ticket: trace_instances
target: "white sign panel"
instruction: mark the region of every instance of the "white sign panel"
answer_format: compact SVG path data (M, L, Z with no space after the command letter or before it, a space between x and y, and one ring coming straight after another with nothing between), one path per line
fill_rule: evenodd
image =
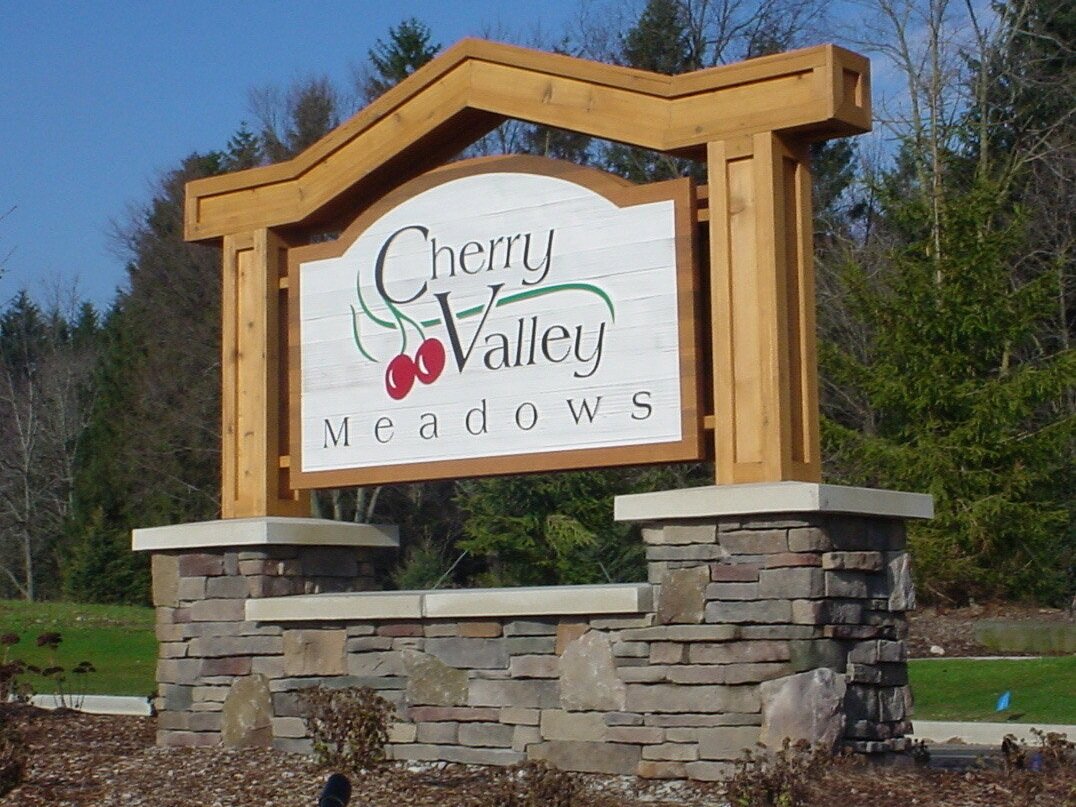
M682 350L694 340L692 317L682 294L686 246L679 241L691 188L686 181L627 189L599 172L562 169L551 161L514 158L429 174L418 182L421 190L395 195L376 214L359 220L338 242L292 250L293 315L298 326L297 418L293 418L293 450L302 460L293 470L299 483L325 483L337 471L358 483L650 461L669 457L648 455L646 447L669 446L682 459L698 453L694 422L685 430L685 410L695 413L693 373L685 384ZM609 195L638 196L641 190L651 201L622 203ZM533 172L535 164L586 179Z

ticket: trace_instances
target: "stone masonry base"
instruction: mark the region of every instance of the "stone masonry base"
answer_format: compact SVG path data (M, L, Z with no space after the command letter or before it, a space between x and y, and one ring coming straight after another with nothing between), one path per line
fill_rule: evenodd
M617 616L583 613L406 620L364 611L362 594L354 595L354 616L330 622L305 622L301 609L272 623L247 620L246 600L315 592L362 590L372 586L369 550L352 547L219 548L154 554L153 568L160 657L158 668L159 743L166 745L272 746L293 751L309 751L301 697L307 687L371 686L398 708L388 751L392 758L504 765L541 758L567 770L706 780L723 777L743 750L789 726L786 685L799 680L796 730L869 753L903 750L910 729L904 615L914 602L902 519L875 516L811 513L662 521L643 528L655 607ZM838 705L827 715L826 698Z

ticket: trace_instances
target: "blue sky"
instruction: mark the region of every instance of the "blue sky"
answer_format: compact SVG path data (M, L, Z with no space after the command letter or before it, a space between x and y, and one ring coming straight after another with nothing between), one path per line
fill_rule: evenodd
M641 4L641 0L319 0L187 0L172 2L161 0L0 0L0 217L0 306L22 287L47 300L50 288L77 280L80 294L105 308L124 281L123 260L113 240L114 222L128 221L132 210L150 200L156 179L190 153L222 148L244 120L255 123L247 102L250 88L274 85L283 88L303 77L325 73L339 86L350 85L353 67L364 62L369 48L402 20L413 15L430 25L436 40L447 46L465 36L481 35L527 43L555 41L578 18L582 3L614 11ZM830 8L843 10L846 20L862 18L863 7L841 0ZM835 32L822 32L816 41L841 39ZM875 61L875 96L879 96L880 65Z
M351 67L364 61L369 47L391 27L413 14L428 24L439 41L446 46L465 36L500 30L530 40L539 30L558 31L577 12L575 0L441 0L376 0L283 2L279 0L56 2L52 0L0 0L0 215L15 207L0 223L0 259L6 258L0 282L0 303L25 286L37 297L47 297L49 285L77 278L81 294L104 307L124 280L123 261L114 248L111 222L125 220L131 208L149 200L156 178L191 152L221 148L245 118L252 121L247 101L250 87L287 84L300 77L323 73L342 85L350 81Z

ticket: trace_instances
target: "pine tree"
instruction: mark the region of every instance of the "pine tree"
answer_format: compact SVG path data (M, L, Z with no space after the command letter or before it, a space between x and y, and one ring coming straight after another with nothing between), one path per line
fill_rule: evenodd
M373 72L365 78L362 89L367 102L371 101L410 75L433 58L441 49L441 44L433 42L431 30L416 18L412 17L389 29L388 40L378 39L375 44L367 53Z

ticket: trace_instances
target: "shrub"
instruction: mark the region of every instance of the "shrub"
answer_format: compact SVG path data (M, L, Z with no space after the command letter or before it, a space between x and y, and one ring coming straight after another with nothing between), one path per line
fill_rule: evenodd
M27 758L25 744L17 729L4 722L4 718L0 714L0 798L18 786L23 780Z
M761 746L759 751L747 751L735 764L735 772L726 784L726 793L732 807L799 807L808 803L809 783L820 775L826 765L832 758L830 753L820 746L812 749L809 744L802 740L792 744L786 738L780 751L771 753Z
M494 803L499 807L574 807L577 803L578 788L576 778L544 761L529 761L500 771L494 778Z
M313 742L315 758L320 765L354 774L377 766L384 761L389 722L395 715L395 707L368 687L329 689L320 686L305 691L302 696L307 730Z

